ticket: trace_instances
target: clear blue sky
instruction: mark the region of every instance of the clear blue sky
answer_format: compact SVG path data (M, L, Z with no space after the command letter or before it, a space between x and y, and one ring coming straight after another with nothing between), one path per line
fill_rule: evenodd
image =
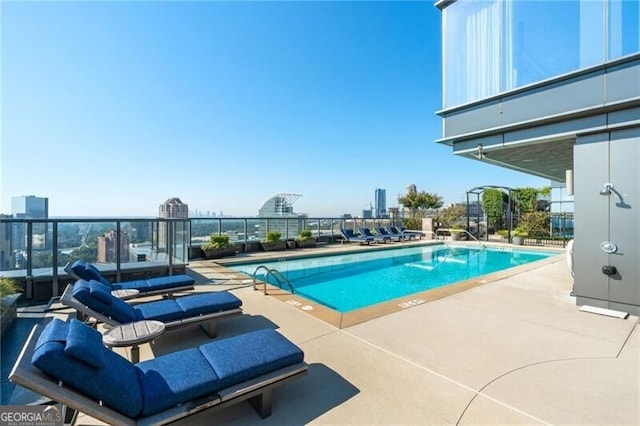
M302 194L294 209L315 216L335 216L345 213L358 214L373 201L375 188L387 189L388 206L393 206L408 184L441 195L446 203L463 201L467 190L479 185L546 186L548 181L454 156L449 148L434 142L441 134L441 121L434 113L442 106L440 13L430 1L402 2L12 2L2 1L2 88L1 213L11 213L10 197L29 194L49 198L50 216L156 216L159 204L169 197L179 197L193 209L254 216L263 202L279 191Z

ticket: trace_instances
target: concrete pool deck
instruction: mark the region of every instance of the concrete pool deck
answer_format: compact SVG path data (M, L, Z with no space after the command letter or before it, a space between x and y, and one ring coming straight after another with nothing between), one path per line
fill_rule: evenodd
M242 299L245 315L219 322L219 336L223 337L272 326L301 347L310 366L309 375L274 390L272 416L261 420L246 401L218 412L204 412L186 419L179 424L279 425L330 424L560 424L640 425L640 334L637 317L631 316L625 320L581 312L569 294L573 283L562 255L537 263L536 267L520 271L469 289L350 326L338 328L293 305L253 290L243 277L220 268L212 261L196 261L189 264L189 273L198 278L197 291L229 290ZM141 360L208 341L203 331L195 327L178 332L167 332L151 345L141 346ZM80 416L80 424L96 423L86 416ZM127 356L127 349L117 349Z

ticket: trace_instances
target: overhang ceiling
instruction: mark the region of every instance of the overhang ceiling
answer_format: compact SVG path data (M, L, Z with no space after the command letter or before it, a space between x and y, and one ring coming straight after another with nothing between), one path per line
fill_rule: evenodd
M468 151L459 155L465 157L493 164L559 182L565 182L566 169L573 169L573 154L574 139L547 141L542 143L505 145L483 148L481 156L478 151Z

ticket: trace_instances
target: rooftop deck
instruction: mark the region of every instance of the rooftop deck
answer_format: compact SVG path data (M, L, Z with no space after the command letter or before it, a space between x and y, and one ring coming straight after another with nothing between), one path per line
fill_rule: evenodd
M310 368L308 376L277 389L273 397L273 414L263 421L246 402L218 412L203 412L180 423L187 425L235 424L239 425L334 424L640 424L640 334L637 317L632 316L625 320L581 312L570 295L572 282L564 257L559 256L490 280L482 280L464 291L442 297L349 326L337 327L295 305L254 290L246 278L220 267L213 261L191 262L188 272L197 278L196 291L229 290L242 299L245 315L223 321L219 325L219 337L228 336L266 327L274 327L302 348ZM151 345L141 346L141 359L196 345L209 339L198 327L163 334ZM344 245L315 251L350 250L356 247ZM80 424L94 423L92 419L81 415ZM129 349L118 349L125 356Z

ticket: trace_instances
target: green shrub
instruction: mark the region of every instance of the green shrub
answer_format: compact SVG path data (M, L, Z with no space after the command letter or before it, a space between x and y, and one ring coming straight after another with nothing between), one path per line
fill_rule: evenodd
M503 238L507 238L508 236L509 231L505 229L501 229L496 231L496 234L502 237Z
M518 228L527 233L528 236L539 238L545 238L550 236L550 222L551 220L549 212L532 212L521 215L520 222Z
M421 218L404 218L403 221L403 225L406 229L413 230L421 230L422 228L422 222Z
M16 281L8 278L0 278L0 310L4 312L5 306L5 297L11 295L16 294L21 292L21 289Z
M231 246L232 245L229 240L229 236L224 234L220 235L216 234L212 234L210 237L210 242L205 244L201 245L201 249L207 251L205 250L218 249L223 249Z
M276 243L281 241L281 233L274 231L269 231L266 235L266 242L271 242Z
M513 235L515 237L527 237L529 234L527 230L523 227L519 227L521 226L514 228L512 236Z
M312 239L312 232L309 230L302 230L299 235L296 239L298 241L304 241Z

